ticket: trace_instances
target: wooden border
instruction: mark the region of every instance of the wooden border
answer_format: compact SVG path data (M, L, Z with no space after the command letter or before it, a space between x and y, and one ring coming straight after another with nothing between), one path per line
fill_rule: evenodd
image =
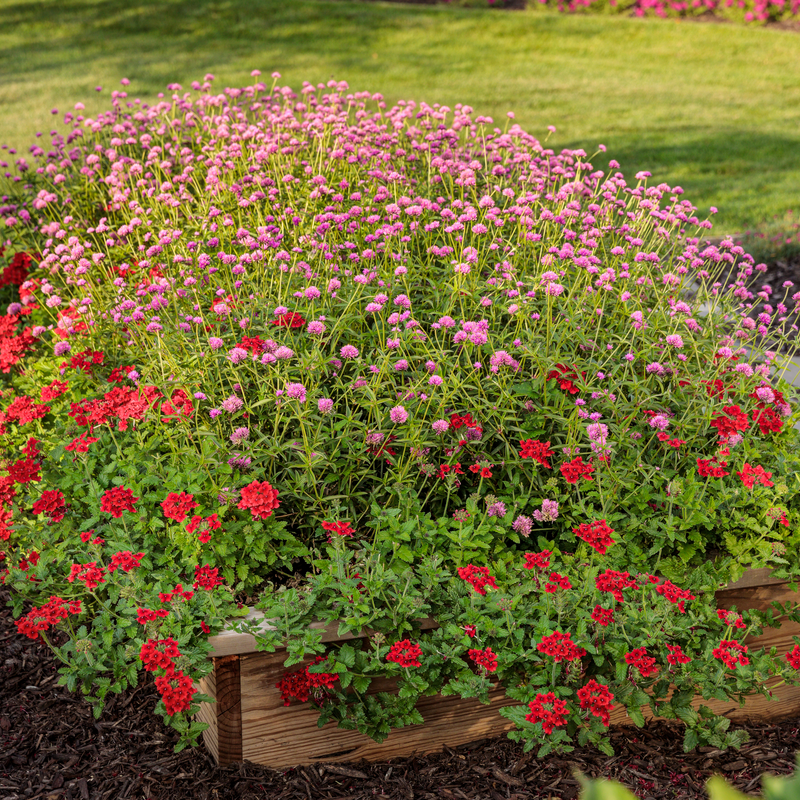
M276 684L284 672L285 650L269 654L257 651L254 636L227 630L209 639L213 649L214 672L200 682L201 691L216 698L215 703L203 704L197 717L211 726L203 733L206 746L221 766L244 759L276 769L323 762L380 760L439 750L443 745L454 746L507 732L513 725L497 712L501 707L517 702L506 699L504 687L498 685L490 691L490 706L455 696L422 697L417 706L426 723L392 731L384 743L377 743L355 731L340 729L333 722L319 729L317 711L306 705L283 706ZM800 601L800 592L790 591L787 580L772 578L770 569L749 570L739 579L716 592L719 607L766 610L775 602ZM707 701L697 696L692 705L704 705L735 720L780 718L800 714L800 687L784 685L773 689L774 701L756 694L743 705L736 702ZM775 647L781 655L793 647L793 636L800 636L800 623L784 621L779 629L768 629L760 636L746 639L750 647ZM338 623L312 623L312 629L321 630L323 642L365 638L371 631L338 635ZM633 724L622 706L612 712L611 725ZM391 679L375 679L368 693L394 690ZM275 630L259 611L250 610L247 619L260 621L261 630ZM438 627L435 620L422 620L422 630ZM648 706L642 709L646 719L651 719Z

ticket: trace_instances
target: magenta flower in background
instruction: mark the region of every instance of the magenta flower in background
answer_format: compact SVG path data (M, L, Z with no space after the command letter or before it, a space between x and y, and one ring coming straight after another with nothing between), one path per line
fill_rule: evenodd
M305 403L307 395L305 387L299 383L287 383L285 391L287 398L296 399L301 403Z
M328 414L332 411L334 403L332 399L326 398L320 398L317 403L319 412L323 414Z
M232 395L220 404L221 409L229 413L235 413L243 408L243 401L235 395Z
M534 510L533 515L536 520L540 522L551 521L555 521L559 515L559 503L553 500L545 499L542 502L541 510Z
M674 347L678 348L682 348L684 345L684 343L681 336L677 334L673 334L666 337L666 343Z
M431 427L434 432L438 435L444 434L448 429L450 425L448 421L444 419L440 419L433 422Z
M390 418L393 423L397 425L404 424L408 419L408 413L403 406L395 406L390 411Z
M351 345L344 345L340 350L340 354L342 358L347 359L353 359L359 357L359 352L357 348Z

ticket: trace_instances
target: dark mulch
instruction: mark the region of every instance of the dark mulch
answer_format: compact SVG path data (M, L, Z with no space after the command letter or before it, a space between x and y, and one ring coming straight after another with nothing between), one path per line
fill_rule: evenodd
M760 773L790 774L800 738L799 720L749 727L752 739L740 752L708 749L687 755L682 752L680 728L665 724L651 724L642 730L620 728L611 733L616 754L612 759L592 750L582 748L567 756L538 760L505 738L487 740L437 754L377 764L321 765L277 772L248 763L219 769L203 746L176 754L172 751L176 738L152 713L157 697L151 680L143 674L140 686L110 700L100 721L94 721L87 703L57 685L56 665L44 644L18 635L0 591L0 799L5 800L126 800L249 800L254 797L293 800L391 798L454 798L474 800L521 800L529 798L575 798L579 790L574 771L617 779L630 787L641 798L705 798L704 783L714 772L720 772L746 793L758 790Z

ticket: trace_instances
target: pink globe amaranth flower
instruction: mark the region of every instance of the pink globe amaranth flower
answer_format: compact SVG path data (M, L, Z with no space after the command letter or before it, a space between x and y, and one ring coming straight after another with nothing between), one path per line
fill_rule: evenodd
M71 351L71 345L67 342L61 342L57 343L54 348L54 356L60 356L65 355Z
M353 359L358 357L359 353L357 348L351 345L344 345L340 350L340 354L342 358L347 359Z
M287 383L285 392L287 397L298 400L301 404L305 402L307 396L305 387L299 383Z
M440 386L443 382L442 377L437 375L433 375L428 379L428 384L434 386Z
M671 346L678 348L682 348L684 345L684 343L681 336L677 334L671 334L666 337L666 343Z
M232 443L237 444L242 441L249 438L250 431L248 427L239 427L233 432L229 438Z
M403 424L408 420L408 413L403 406L395 406L390 411L390 418L393 423L398 425Z
M209 340L209 345L212 350L217 350L224 346L224 342L221 338L215 337L211 337Z
M317 404L319 412L323 414L328 414L332 411L334 403L332 399L326 398L320 398Z
M243 407L243 401L235 395L233 395L224 400L220 405L221 409L229 413L234 413Z
M326 327L324 323L320 321L310 321L307 325L307 330L309 334L314 335L322 335L326 332Z
M650 418L649 422L649 426L660 431L664 431L670 426L670 421L668 417L663 414L657 414Z
M280 346L275 350L274 355L276 359L282 359L284 360L292 358L294 356L294 352L291 348L284 346Z
M228 359L234 364L238 364L247 359L248 358L248 354L246 350L242 348L238 347L234 347L228 354Z
M434 432L438 435L442 435L448 430L449 426L449 422L444 419L440 419L432 422L432 428Z

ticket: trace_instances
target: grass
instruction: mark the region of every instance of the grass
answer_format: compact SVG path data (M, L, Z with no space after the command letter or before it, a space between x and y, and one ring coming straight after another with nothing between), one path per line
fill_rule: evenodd
M647 168L654 180L682 186L690 199L704 211L717 205L716 232L738 232L796 207L800 171L800 35L789 31L731 25L566 15L542 11L506 12L331 0L0 0L0 140L25 151L38 130L46 134L77 101L85 102L88 114L103 107L123 76L130 78L129 96L151 100L171 82L187 85L211 71L219 88L248 81L251 69L282 72L283 82L300 89L302 81L346 80L354 90L380 91L389 102L402 98L453 104L460 101L503 124L506 111L514 110L517 122L542 139L551 123L558 129L548 142L555 148L582 147L592 154L599 142L608 146L607 156L593 160L598 167L614 157L628 174ZM54 106L63 114L50 117Z

